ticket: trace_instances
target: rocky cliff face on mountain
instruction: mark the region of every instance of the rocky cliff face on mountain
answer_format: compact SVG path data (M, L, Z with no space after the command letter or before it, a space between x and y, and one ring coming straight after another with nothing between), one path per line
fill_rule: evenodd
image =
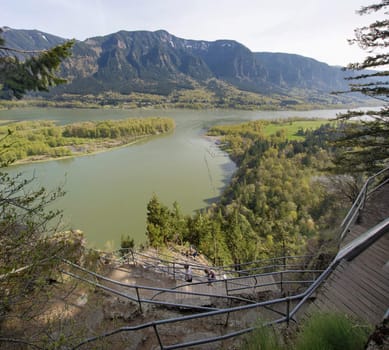
M96 94L106 91L112 91L124 94L134 92L153 93L165 96L175 90L191 89L201 86L207 86L210 79L220 80L233 86L238 89L267 95L276 94L288 95L291 89L300 89L326 93L336 90L347 89L348 84L343 78L350 73L343 72L340 67L334 67L303 56L281 53L255 53L236 41L228 40L207 41L181 39L162 30L154 32L144 31L127 32L123 31L100 37L95 37L82 41L77 41L74 47L72 57L62 64L62 75L69 80L69 84L54 88L53 93ZM4 28L3 36L9 46L21 49L43 49L62 43L65 39L35 30L18 30Z

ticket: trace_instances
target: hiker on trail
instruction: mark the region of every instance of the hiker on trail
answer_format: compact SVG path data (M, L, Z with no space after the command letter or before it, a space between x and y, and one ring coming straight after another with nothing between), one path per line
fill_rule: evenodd
M185 266L184 264L185 274L185 281L188 282L192 282L192 270L190 266L186 264Z
M212 282L216 281L216 277L215 272L211 269L205 269L204 272L206 273L208 281L208 285L212 285Z

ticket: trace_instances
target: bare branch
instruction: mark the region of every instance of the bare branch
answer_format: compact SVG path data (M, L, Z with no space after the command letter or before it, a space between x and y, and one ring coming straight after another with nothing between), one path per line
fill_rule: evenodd
M4 46L0 46L0 50L1 50L9 52L13 52L21 54L39 54L49 51L47 50L22 50L8 47Z
M44 350L44 348L36 345L36 344L20 339L10 338L0 338L0 342L7 343L22 344L30 346L36 349L39 349Z

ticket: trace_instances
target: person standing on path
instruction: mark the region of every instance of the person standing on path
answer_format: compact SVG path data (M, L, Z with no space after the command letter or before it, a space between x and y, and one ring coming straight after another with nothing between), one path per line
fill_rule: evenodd
M188 282L192 282L192 270L190 266L186 264L185 266L184 264L185 274L185 281Z
M206 273L208 281L208 285L211 286L212 284L212 282L216 281L216 277L215 272L211 269L205 269L204 272Z

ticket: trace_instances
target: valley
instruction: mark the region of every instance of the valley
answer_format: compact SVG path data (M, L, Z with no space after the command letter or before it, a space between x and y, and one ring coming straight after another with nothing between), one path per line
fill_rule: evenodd
M366 24L377 11L388 15L389 0L353 9L350 4L320 1L314 4L235 2L104 2L42 2L4 3L4 26L0 27L0 345L1 349L168 349L179 348L224 349L370 349L387 345L388 293L387 262L389 220L388 215L389 116L387 70L389 21L378 12L376 21ZM351 14L370 15L365 22Z
M335 117L340 110L321 110L301 112L284 111L270 112L239 111L233 110L147 110L85 109L81 110L65 109L45 109L32 108L0 111L0 120L16 121L27 120L53 120L59 125L85 121L119 120L131 117L143 118L155 116L173 118L177 127L172 134L154 136L151 140L107 152L74 158L22 165L14 165L9 168L11 175L21 172L27 177L36 176L37 184L49 189L55 188L62 184L67 195L56 202L55 206L64 210L64 225L66 229L79 229L84 232L91 247L118 247L121 235L130 235L139 244L145 241L146 209L147 203L155 192L164 203L171 205L176 200L185 214L189 214L216 201L235 170L235 165L225 153L217 151L218 147L212 139L204 137L206 131L212 126L260 119L267 120L297 117L329 119Z

